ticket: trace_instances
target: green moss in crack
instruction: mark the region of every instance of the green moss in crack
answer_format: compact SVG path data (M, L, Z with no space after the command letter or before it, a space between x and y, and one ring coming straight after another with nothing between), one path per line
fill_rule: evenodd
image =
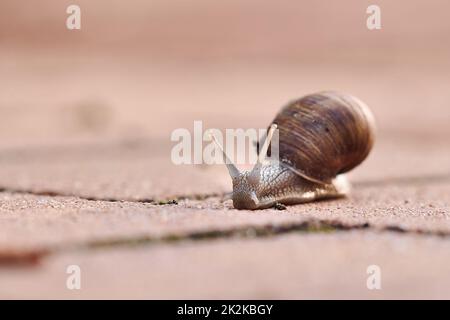
M158 205L178 205L178 201L176 199L172 199L170 200L161 200L156 203Z

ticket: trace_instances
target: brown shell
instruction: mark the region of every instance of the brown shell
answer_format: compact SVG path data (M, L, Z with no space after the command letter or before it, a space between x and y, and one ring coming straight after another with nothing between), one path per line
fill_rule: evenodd
M313 181L328 182L339 174L349 171L361 163L368 156L374 141L374 122L372 114L366 105L358 99L349 95L336 92L322 92L308 95L290 103L279 112L273 122L278 125L279 133L279 157L281 161L289 166L301 175Z

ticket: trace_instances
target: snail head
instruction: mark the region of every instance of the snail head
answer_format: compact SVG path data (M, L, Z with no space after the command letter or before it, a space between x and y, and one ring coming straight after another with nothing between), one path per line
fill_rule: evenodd
M238 209L249 209L251 210L260 208L260 201L258 197L258 191L261 187L260 182L261 176L260 172L266 158L267 152L274 133L277 128L277 124L272 124L269 129L269 131L262 147L259 153L257 162L251 171L240 172L226 154L222 147L213 134L211 135L213 140L221 151L230 176L233 184L233 192L232 194L233 206Z

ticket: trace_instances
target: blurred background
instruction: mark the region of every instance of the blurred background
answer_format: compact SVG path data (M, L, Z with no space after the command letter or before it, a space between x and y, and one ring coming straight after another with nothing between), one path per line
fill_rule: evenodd
M153 151L169 161L170 135L175 128L192 128L194 120L204 120L205 127L226 128L262 128L268 124L282 105L305 94L328 89L343 91L356 95L371 107L377 119L379 146L384 146L385 162L388 168L393 162L403 166L405 154L396 158L396 151L407 144L415 154L426 154L437 159L433 166L440 166L448 160L448 154L441 158L441 151L448 147L450 111L450 23L448 19L450 4L447 0L375 1L348 0L336 2L324 1L289 1L233 0L220 2L203 0L136 0L127 2L115 0L39 1L39 5L16 0L1 0L0 8L0 150L25 150L82 143L89 141L136 143L144 140ZM366 9L372 3L381 7L381 30L368 30L366 26ZM66 8L73 3L81 7L81 30L68 30L65 25L67 17ZM419 160L409 157L414 165L426 171Z

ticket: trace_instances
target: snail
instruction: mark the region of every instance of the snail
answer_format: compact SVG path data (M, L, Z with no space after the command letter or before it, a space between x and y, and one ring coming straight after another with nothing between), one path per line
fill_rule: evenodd
M366 104L351 95L330 91L326 91L308 95L291 102L281 109L269 127L267 136L259 152L257 162L251 171L240 172L227 156L213 135L212 138L221 150L233 184L232 200L234 208L251 210L268 208L280 205L287 205L303 203L321 199L342 197L349 193L350 185L344 174L359 165L368 155L374 143L374 118ZM269 159L267 152L275 130L278 134L278 160Z

